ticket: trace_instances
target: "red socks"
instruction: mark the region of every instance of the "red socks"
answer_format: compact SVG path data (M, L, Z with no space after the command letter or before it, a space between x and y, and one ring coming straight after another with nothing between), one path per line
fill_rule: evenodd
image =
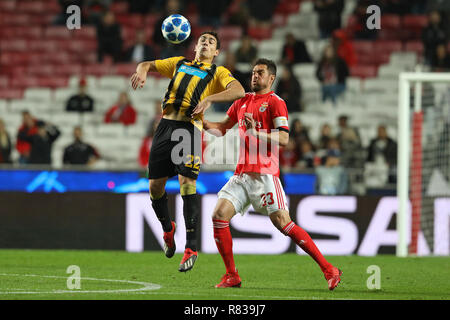
M327 270L332 266L323 256L307 232L297 225L292 221L286 225L282 230L283 234L290 237L293 241L315 260L320 267L323 273Z
M221 255L226 268L226 273L237 273L235 266L232 248L232 239L228 221L220 220L213 219L214 236L215 242L219 252Z
M323 273L332 267L332 266L324 257L319 250L307 232L293 222L291 221L282 229L282 233L289 237L308 254L314 259L321 269ZM237 271L235 266L232 248L232 239L228 221L213 219L214 237L216 245L225 265L227 273L236 273Z

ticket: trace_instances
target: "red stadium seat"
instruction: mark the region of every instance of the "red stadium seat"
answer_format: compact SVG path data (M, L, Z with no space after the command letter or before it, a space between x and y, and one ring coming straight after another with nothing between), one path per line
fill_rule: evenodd
M24 90L15 88L16 89L8 88L0 88L0 99L21 99L23 98Z
M126 14L128 11L129 6L127 2L115 2L110 5L110 10L116 14Z
M127 26L137 28L142 28L144 25L144 20L142 15L138 14L117 14L116 17L117 22L123 26Z
M16 39L11 39L5 40L7 39L0 41L0 51L27 51L28 49L27 41L26 40Z
M374 51L378 54L390 53L398 51L402 51L402 42L400 41L390 40L376 40L374 44Z
M87 40L91 39L96 39L97 35L95 27L91 26L84 26L80 29L77 29L73 30L73 37L76 39Z
M73 30L69 30L66 26L50 26L45 29L44 34L46 39L71 39L74 32Z
M115 67L115 74L120 75L127 77L130 77L136 70L136 64L134 63L126 63L122 64L116 64Z
M83 66L83 74L87 74L91 75L98 76L108 75L114 73L111 71L113 71L110 65L106 64L93 64L91 65L87 65Z
M272 34L272 29L268 28L263 28L249 27L247 30L248 35L252 38L256 40L262 40L271 38Z
M38 14L44 12L46 8L44 2L38 1L19 1L16 6L16 12L25 13L29 13Z
M377 67L374 65L358 65L350 68L350 75L354 77L367 78L371 77L375 77L377 74Z
M50 77L42 77L38 78L38 87L48 87L52 88L65 87L68 85L68 78L66 77L58 77L52 76Z
M220 28L219 27L218 34L219 38L224 41L237 39L241 38L242 34L242 28L238 26L224 26Z
M54 74L61 77L67 78L73 75L82 73L83 69L82 65L78 64L74 64L73 63L60 67L56 67L54 73Z
M396 29L400 28L401 22L400 16L396 15L388 14L381 16L381 29L388 29L393 30L391 29Z
M30 65L27 70L27 74L29 74L33 76L51 76L55 74L56 69L53 65L43 64L37 64L35 65Z
M0 1L0 12L13 12L16 8L16 1L14 0L2 0L4 1Z
M0 76L0 88L4 88L8 87L9 83L9 78L6 76Z
M408 41L405 43L404 50L406 51L410 51L415 52L419 55L422 55L424 50L423 44L422 41L414 40L416 41Z
M147 14L144 18L144 25L147 27L152 26L150 27L154 27L156 23L160 18L160 16L155 14ZM191 23L193 22L190 19Z
M284 14L282 15L287 15L291 14L296 13L299 11L300 5L298 1L283 1L279 3L275 11L277 13Z
M354 49L356 53L361 54L369 54L373 52L374 48L374 43L371 41L353 41L352 44Z
M428 17L425 15L404 15L402 19L402 27L405 28L416 29L420 29L420 30L427 26L428 22Z

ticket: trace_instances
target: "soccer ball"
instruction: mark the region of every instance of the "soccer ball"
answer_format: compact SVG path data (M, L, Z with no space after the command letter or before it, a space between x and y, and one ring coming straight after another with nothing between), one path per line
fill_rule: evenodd
M163 21L161 29L164 37L167 41L174 44L178 44L186 40L189 36L191 32L191 27L189 21L183 16L179 14L173 14L168 17Z

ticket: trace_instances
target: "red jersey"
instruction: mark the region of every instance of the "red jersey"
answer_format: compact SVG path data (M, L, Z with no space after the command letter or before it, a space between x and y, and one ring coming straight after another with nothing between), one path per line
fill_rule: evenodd
M257 138L247 133L244 114L251 114L256 123L256 130L259 131L263 130L268 133L275 129L289 131L288 122L288 111L284 101L272 91L270 93L258 95L254 93L248 93L242 98L234 102L227 112L227 115L233 120L239 124L240 146L239 158L235 174L250 173L270 174L275 176L279 176L279 146Z

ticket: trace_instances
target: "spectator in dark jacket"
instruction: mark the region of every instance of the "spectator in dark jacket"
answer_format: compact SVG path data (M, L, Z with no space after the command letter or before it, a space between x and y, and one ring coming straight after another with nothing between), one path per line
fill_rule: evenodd
M294 35L292 33L288 33L285 38L285 43L282 50L282 63L291 65L298 63L308 63L312 61L305 44L304 41L295 39Z
M98 52L98 61L103 62L104 55L107 54L112 55L114 62L120 61L122 50L122 46L121 29L120 25L116 22L114 14L112 11L107 11L103 16L100 23L97 26Z
M0 164L5 163L11 163L11 157L10 159L12 148L12 146L10 137L7 131L6 130L4 123L2 119L0 119Z
M136 39L135 44L128 48L125 53L125 60L128 62L132 62L139 63L143 61L149 61L155 59L155 55L152 48L146 43L145 34L144 30L138 30L136 33Z
M239 47L235 52L236 60L239 63L253 63L253 62L256 58L257 54L257 50L256 46L253 45L252 40L248 35L244 35L241 40L241 43Z
M371 140L370 144L368 148L368 153L367 162L373 162L382 161L391 167L396 165L397 161L397 144L393 139L388 136L386 128L384 125L379 125L377 131L377 137Z
M302 89L300 83L295 76L292 70L288 65L284 69L275 91L285 102L289 113L294 112L300 112L302 108L301 109L301 105Z
M436 52L431 61L431 68L433 72L449 72L450 70L450 55L447 49L446 44L441 44L436 47Z
M68 146L64 150L63 159L63 163L73 165L91 165L95 163L100 157L100 156L96 149L82 140L82 130L80 126L75 127L73 132L74 138L74 142Z
M28 142L31 144L31 149L30 156L28 162L30 164L46 164L51 165L51 155L52 145L59 136L60 132L56 126L46 123L42 121L37 121L36 125L38 129L36 134L32 135L28 135L27 129L19 133L19 138Z
M319 63L316 71L316 75L318 79L322 84L322 100L325 101L329 98L336 105L336 99L345 91L346 87L346 79L349 75L349 71L346 63L343 59L336 55L334 48L330 45L325 48L323 57Z
M79 93L70 97L66 104L66 111L75 112L92 112L94 109L94 102L93 98L86 93L87 82L83 77L79 82Z
M314 0L314 10L318 13L319 17L319 26L321 38L325 39L330 37L333 31L341 28L341 14L343 10L344 6L344 0Z
M434 10L429 13L429 22L427 26L423 29L422 36L422 40L424 47L424 56L426 64L431 64L432 61L436 52L436 49L439 44L445 43L447 39L447 35L442 23L441 15L438 11Z

